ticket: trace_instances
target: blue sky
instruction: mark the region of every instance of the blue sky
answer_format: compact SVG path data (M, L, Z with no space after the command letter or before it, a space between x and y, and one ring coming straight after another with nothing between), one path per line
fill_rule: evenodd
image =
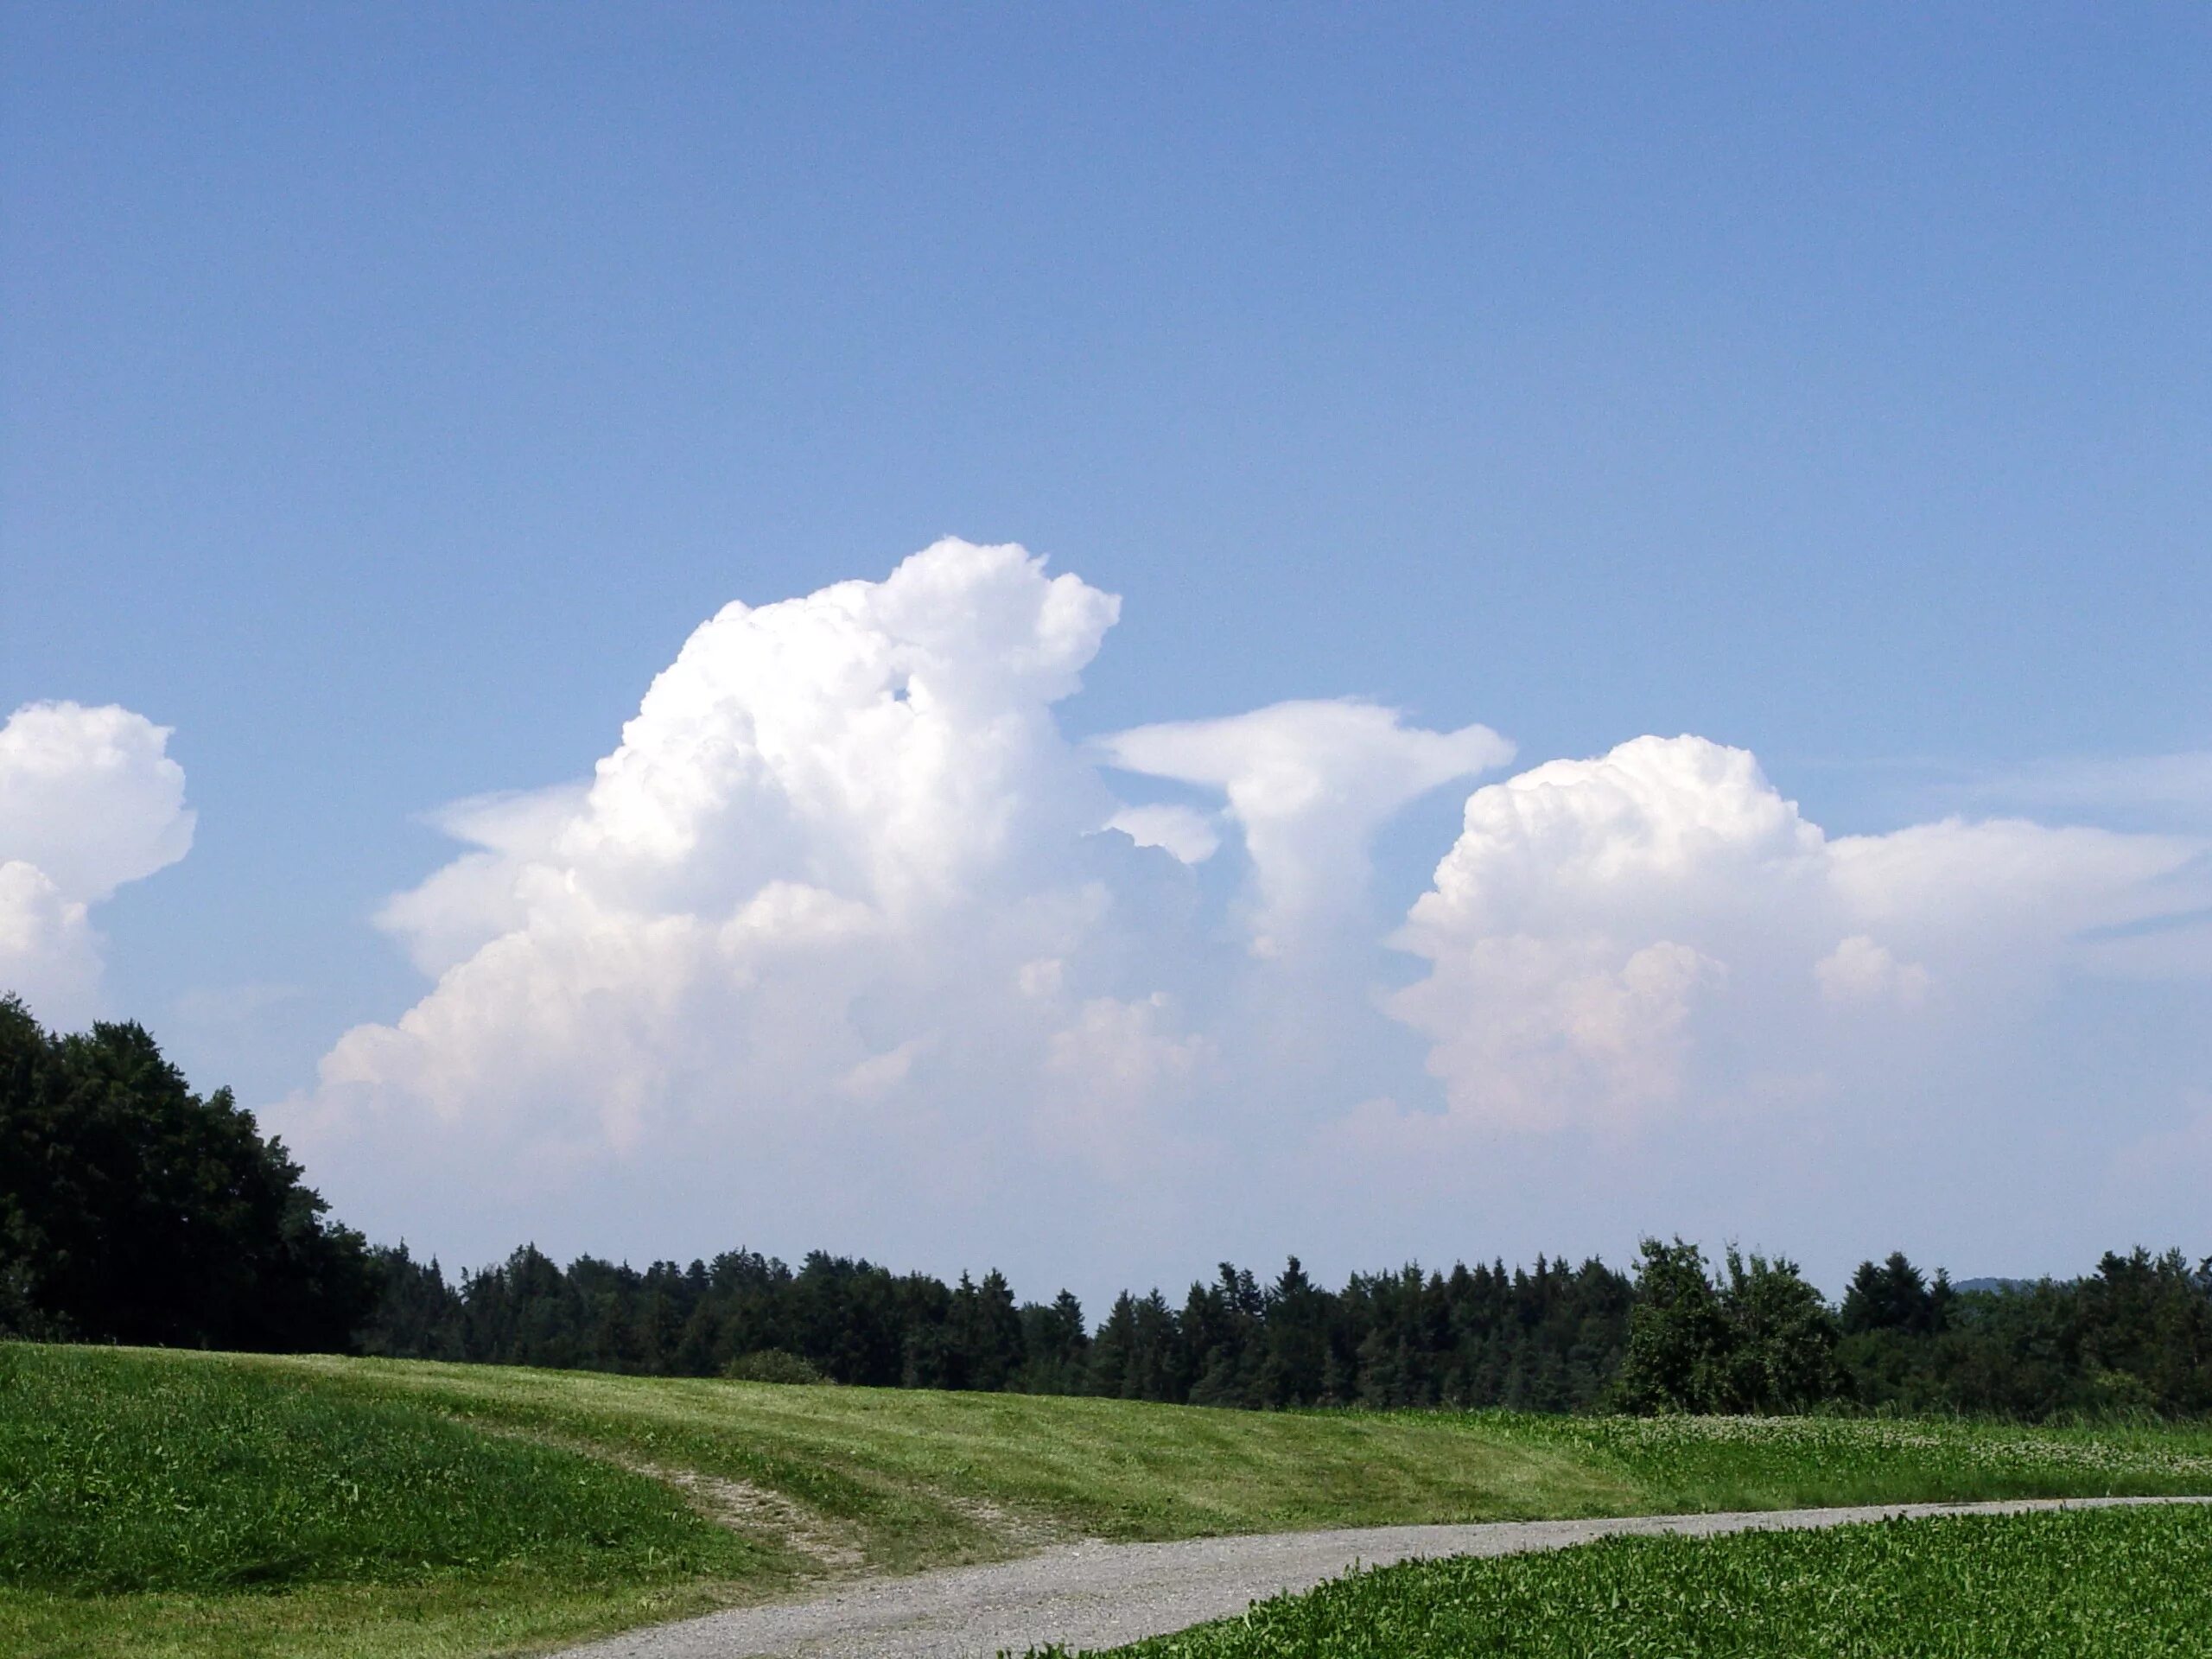
M147 1019L194 1075L283 1113L349 1027L397 1020L429 982L371 918L454 855L425 816L459 798L585 778L689 635L731 599L763 605L891 569L941 536L1023 545L1123 603L1058 726L1071 741L1306 699L1363 696L1440 733L1481 721L1518 744L1520 768L1684 732L1741 748L1830 836L1886 833L1958 812L2187 836L2211 832L2212 583L2212 23L2192 7L1525 11L1320 9L148 8L15 8L0 24L0 703L118 704L167 728L197 821L190 855L98 904L103 1008ZM2163 1243L2187 1206L2128 1194L2131 1149L2212 1121L2202 975L2102 976L2064 968L2004 1007L2037 1046L1953 1029L1942 1053L1985 1093L1957 1144L2018 1143L2021 1178L2082 1218L2052 1237L1974 1199L1925 1243L1962 1270L2063 1268L2135 1221ZM876 1208L727 1224L707 1198L651 1214L662 1143L646 1137L632 1186L550 1186L470 1224L461 1197L413 1199L367 1142L310 1170L350 1212L470 1258L525 1228L556 1247L688 1253L724 1243L889 1249L939 1268L980 1254L1076 1278L1205 1271L1216 1249L1277 1249L1300 1230L1256 1211L1210 1228L1103 1211L1065 1240ZM1306 1215L1306 1255L1336 1267L1471 1251L1619 1247L1646 1145L1618 1170L1477 1226L1376 1175ZM1694 1111L1639 1128L1686 1162L1638 1215L1798 1250L1821 1270L1904 1236L1910 1207L1816 1181L1818 1135L1751 1135L1783 1201L1690 1170ZM1458 834L1469 785L1421 796L1376 829L1366 943L1332 961L1346 1008L1413 980L1421 963L1384 944ZM1370 1096L1438 1109L1405 1020L1345 1041L1299 1084L1222 1081L1221 1094L1309 1090L1292 1116L1311 1128ZM1537 1184L1605 1155L1535 1130L1483 1144L1480 1179ZM1233 932L1249 872L1229 853L1189 874L1215 939ZM2190 927L2187 898L2082 916L2086 930ZM1203 786L1116 779L1116 788L1215 810Z

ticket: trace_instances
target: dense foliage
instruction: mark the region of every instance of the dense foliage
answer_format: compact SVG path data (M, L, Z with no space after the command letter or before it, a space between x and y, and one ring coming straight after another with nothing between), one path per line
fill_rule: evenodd
M999 1272L955 1284L817 1252L797 1268L748 1251L639 1271L585 1256L564 1270L531 1247L451 1287L435 1262L417 1262L404 1249L378 1252L385 1290L364 1344L374 1354L697 1376L732 1373L744 1357L775 1350L842 1383L1072 1394L1215 1405L1494 1405L1569 1411L1598 1402L1626 1344L1631 1285L1595 1261L1576 1268L1540 1259L1533 1271L1495 1266L1355 1277L1339 1292L1315 1286L1294 1258L1270 1285L1227 1263L1211 1284L1194 1284L1179 1308L1160 1294L1121 1295L1094 1332L1074 1295L1021 1306Z
M1792 1659L1811 1654L1960 1659L2077 1659L2078 1655L2202 1656L2212 1620L2212 1511L2191 1505L2021 1516L1901 1519L1823 1531L1754 1532L1713 1538L1620 1538L1542 1554L1411 1562L1352 1574L1305 1594L1273 1598L1237 1618L1113 1650L1119 1659L1525 1659L1694 1654L1720 1659ZM1062 1649L1035 1650L1032 1659L1062 1659Z
M324 1222L325 1206L276 1140L264 1138L226 1089L202 1100L137 1024L99 1024L86 1034L60 1036L44 1032L17 1000L0 997L0 1332L232 1349L343 1349L372 1304L366 1249L359 1234Z
M1926 1279L1901 1255L1859 1268L1839 1311L1787 1262L1728 1251L1717 1274L1694 1245L1647 1241L1633 1281L1594 1261L1355 1276L1339 1291L1316 1286L1294 1258L1271 1284L1230 1264L1175 1305L1160 1293L1121 1295L1094 1331L1073 1296L1022 1305L999 1273L955 1284L817 1253L797 1268L748 1251L639 1271L585 1256L564 1270L531 1247L453 1287L436 1267L400 1249L378 1252L385 1293L363 1340L373 1353L658 1374L804 1375L855 1383L1074 1394L1216 1405L1492 1406L1567 1411L1608 1406L1637 1412L1762 1413L1853 1407L2025 1416L2139 1409L2178 1415L2212 1412L2212 1262L2192 1266L2177 1252L2107 1254L2088 1278L1969 1292Z
M1844 1390L1835 1362L1837 1323L1819 1294L1789 1263L1727 1250L1724 1278L1710 1277L1701 1251L1677 1239L1671 1246L1647 1239L1643 1247L1629 1345L1616 1389L1618 1403L1634 1411L1752 1413L1801 1411L1837 1397Z
M2092 1275L2069 1281L2046 1280L1993 1290L1955 1291L1940 1273L1931 1284L1901 1255L1860 1266L1842 1303L1838 1358L1848 1378L1850 1397L1865 1404L1916 1412L1939 1409L2012 1416L2045 1416L2063 1412L2150 1411L2167 1414L2212 1414L2212 1259L2191 1263L2175 1249L2157 1255L2139 1248L2126 1255L2107 1253Z

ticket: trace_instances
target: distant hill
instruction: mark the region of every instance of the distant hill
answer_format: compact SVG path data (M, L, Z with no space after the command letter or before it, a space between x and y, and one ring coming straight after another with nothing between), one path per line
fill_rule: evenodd
M1953 1281L1954 1289L1961 1292L1991 1292L2007 1293L2031 1288L2037 1281L2024 1278L1980 1277Z

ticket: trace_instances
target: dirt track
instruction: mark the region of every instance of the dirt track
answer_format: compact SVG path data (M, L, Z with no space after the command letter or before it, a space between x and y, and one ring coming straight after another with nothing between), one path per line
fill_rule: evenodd
M1128 1545L1094 1543L1062 1546L1010 1562L858 1584L818 1599L733 1611L626 1634L573 1651L593 1659L735 1659L755 1655L786 1659L983 1659L1056 1640L1072 1648L1109 1646L1240 1612L1253 1600L1316 1585L1358 1564L1379 1565L1414 1556L1491 1555L1564 1547L1622 1534L1710 1535L1744 1530L1831 1526L1897 1516L2005 1513L2157 1502L2212 1503L2212 1499L2116 1498L1881 1506L1611 1519L1380 1528Z

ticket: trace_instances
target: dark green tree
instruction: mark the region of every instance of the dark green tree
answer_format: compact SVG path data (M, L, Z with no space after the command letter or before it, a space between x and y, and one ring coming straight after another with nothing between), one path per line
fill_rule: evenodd
M1615 1389L1622 1408L1645 1414L1708 1411L1721 1391L1732 1339L1728 1315L1710 1278L1702 1249L1677 1237L1670 1245L1650 1237L1642 1240L1627 1349Z
M139 1025L99 1024L88 1033L58 1038L42 1031L18 1000L0 998L0 1310L23 1331L136 1343L272 1351L346 1351L373 1303L376 1277L360 1236L325 1221L327 1208L277 1140L264 1137L226 1089L200 1098Z
M1088 1329L1078 1298L1064 1288L1050 1305L1027 1304L1020 1308L1020 1321L1023 1358L1020 1370L1008 1386L1020 1392L1071 1394L1082 1392L1089 1343Z
M1840 1311L1840 1327L1846 1334L1891 1330L1915 1336L1931 1335L1942 1329L1951 1297L1948 1279L1940 1274L1932 1286L1902 1252L1896 1252L1879 1266L1870 1261L1863 1262L1853 1274Z
M1139 1373L1135 1364L1137 1338L1136 1300L1125 1290L1119 1295L1090 1344L1084 1391L1106 1397L1124 1397Z
M1726 1281L1719 1298L1727 1328L1726 1357L1713 1376L1714 1389L1704 1408L1760 1414L1800 1412L1837 1397L1844 1384L1834 1357L1840 1336L1836 1320L1818 1290L1803 1279L1793 1262L1752 1254L1747 1259L1732 1246L1726 1252Z
M1264 1312L1265 1341L1260 1378L1263 1404L1278 1407L1319 1403L1326 1397L1330 1353L1330 1295L1315 1286L1294 1255L1268 1294Z

